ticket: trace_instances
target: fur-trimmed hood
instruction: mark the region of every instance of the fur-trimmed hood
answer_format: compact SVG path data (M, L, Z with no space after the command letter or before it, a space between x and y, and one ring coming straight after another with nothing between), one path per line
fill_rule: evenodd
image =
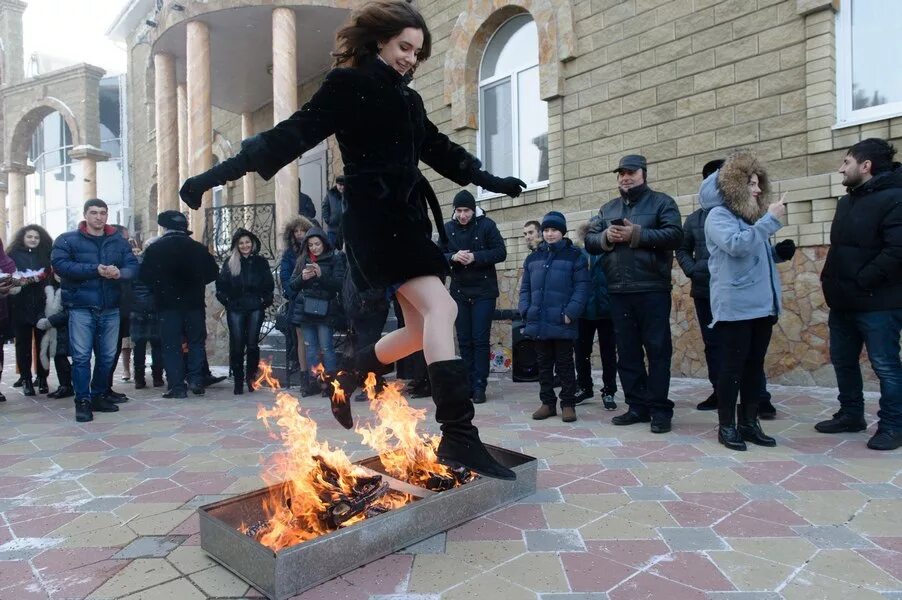
M738 217L750 224L757 222L766 212L769 205L769 195L770 187L767 172L758 160L751 153L740 151L730 155L722 167L703 181L699 194L699 205L707 211L716 206L722 205ZM752 174L757 174L762 192L755 203L748 192L748 181Z
M295 248L297 244L294 240L294 231L299 227L303 228L305 231L309 231L314 225L311 220L303 216L299 216L286 223L283 229L282 234L285 249L286 248Z

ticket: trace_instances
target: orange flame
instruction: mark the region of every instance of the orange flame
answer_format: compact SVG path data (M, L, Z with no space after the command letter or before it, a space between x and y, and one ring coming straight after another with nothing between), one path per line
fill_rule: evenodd
M441 437L417 433L417 425L425 420L426 410L412 408L401 393L402 385L397 382L387 382L380 393L376 393L377 381L374 373L369 373L364 384L364 389L370 401L370 405L378 420L373 426L361 425L356 430L366 444L376 451L387 474L412 484L427 488L427 482L436 476L447 481L455 481L455 477L450 468L438 462L435 452Z
M266 361L259 361L259 376L253 381L253 386L255 390L259 389L264 386L276 391L280 389L280 383L272 374L272 364Z

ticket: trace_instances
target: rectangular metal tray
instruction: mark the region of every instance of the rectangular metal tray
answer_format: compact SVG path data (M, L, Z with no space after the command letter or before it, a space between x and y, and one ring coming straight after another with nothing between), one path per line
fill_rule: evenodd
M262 499L271 488L265 488L199 508L201 547L213 558L272 600L284 600L349 571L532 494L536 491L537 462L535 458L487 444L490 454L517 474L515 482L481 477L455 489L437 493L396 480L382 473L378 456L364 459L355 463L381 474L393 489L409 493L418 498L410 504L314 539L276 552L238 531L240 523L254 523L263 519Z

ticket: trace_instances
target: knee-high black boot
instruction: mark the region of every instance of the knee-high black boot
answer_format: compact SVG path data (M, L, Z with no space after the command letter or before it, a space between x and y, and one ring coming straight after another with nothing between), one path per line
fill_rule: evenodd
M391 365L386 365L380 362L376 356L374 343L359 350L354 356L349 366L335 374L327 374L329 381L333 378L337 380L343 392L343 398L333 392L330 396L332 414L340 424L347 429L351 429L353 425L353 419L349 402L355 391L364 381L369 372L373 372L378 377L391 371Z
M442 438L436 453L441 460L452 465L462 465L484 476L509 480L517 479L513 471L499 463L488 451L478 436L478 429L471 423L475 412L470 396L467 369L462 359L454 359L432 363L427 367L431 383L433 399L436 406L436 420L441 424Z
M260 352L259 348L254 349L248 348L247 351L246 361L247 363L245 377L246 375L247 387L248 391L251 392L255 391L254 383L258 375L259 362L260 358Z
M243 356L239 354L230 354L230 367L232 372L234 385L233 390L233 394L238 395L243 394L244 388L244 371Z

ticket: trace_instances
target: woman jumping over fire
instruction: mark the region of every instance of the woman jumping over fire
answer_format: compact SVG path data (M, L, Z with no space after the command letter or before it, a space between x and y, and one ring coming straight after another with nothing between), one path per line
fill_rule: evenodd
M240 153L203 173L188 179L180 191L181 199L193 209L199 208L203 192L252 171L267 179L330 135L336 134L344 164L346 210L342 219L350 274L359 288L386 287L395 290L405 318L405 326L357 352L349 369L335 375L348 399L367 372L384 373L390 364L423 348L442 435L436 454L445 463L464 466L486 476L514 480L515 474L490 456L471 421L474 415L466 366L456 355L452 336L457 306L442 283L449 267L440 249L431 240L430 211L441 236L444 232L439 204L431 187L417 168L420 160L459 185L476 184L490 191L517 197L526 185L515 177L499 178L481 169L480 161L442 134L427 117L420 94L408 87L417 64L430 56L431 36L423 16L404 0L380 0L369 3L353 13L348 23L336 33L335 68L328 73L321 87L300 110L270 130L243 141ZM353 427L349 403L333 395L332 412L344 427Z

